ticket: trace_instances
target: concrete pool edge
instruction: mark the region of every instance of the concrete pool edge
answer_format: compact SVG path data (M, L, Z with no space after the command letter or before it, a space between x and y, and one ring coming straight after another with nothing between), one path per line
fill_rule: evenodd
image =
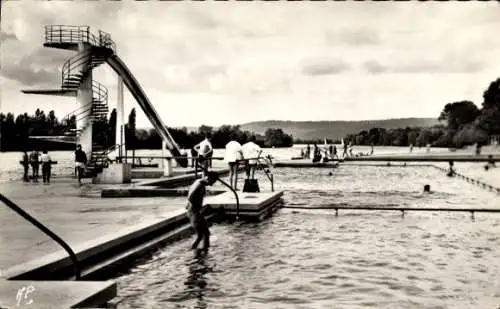
M187 196L189 189L171 188L144 187L143 187L136 187L132 188L127 188L105 189L101 189L101 198L125 198L148 197L178 197ZM207 189L207 195L217 195L226 192L226 190Z
M45 305L49 307L53 305L51 295L58 296L58 304L68 304L67 308L104 306L117 296L117 284L112 280L105 280L87 281L88 277L99 276L116 267L125 268L121 263L136 259L166 244L183 238L194 232L188 222L185 210L180 209L169 213L170 217L141 223L113 234L104 236L95 240L85 242L74 247L74 251L81 262L111 250L111 255L105 258L102 262L89 265L82 272L82 281L72 281L74 277L58 279L53 278L52 273L71 266L71 261L65 251L58 251L28 262L14 266L3 272L0 281L1 299L8 299L12 302L16 300L16 293L10 293L13 286L17 286L30 281L35 289L39 288L46 295L39 300L38 305ZM122 246L126 241L148 233L154 236L132 247ZM59 290L70 284L72 289L67 290L66 294L60 295ZM206 217L209 222L213 220L214 214L207 213ZM113 253L112 249L120 249ZM9 295L6 294L5 290L9 290ZM153 233L159 231L158 236ZM45 278L35 278L41 276Z
M55 308L88 308L100 306L117 296L117 284L112 281L102 281L100 282L90 281L15 281L0 280L0 308Z
M127 242L163 229L168 229L184 220L187 224L187 217L184 209L179 209L165 214L166 218L148 220L126 228L112 234L105 235L99 238L81 243L72 247L80 262L99 254L101 254L120 246ZM62 268L70 267L72 263L70 258L64 250L60 250L55 252L27 262L13 266L2 272L2 278L10 280L18 280L36 273L51 273Z

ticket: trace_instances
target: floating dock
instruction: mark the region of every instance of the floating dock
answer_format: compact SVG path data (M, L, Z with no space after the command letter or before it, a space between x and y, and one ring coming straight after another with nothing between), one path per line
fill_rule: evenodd
M236 202L236 198L233 192L227 192L214 196L207 197L204 204L214 211L216 215L221 215L224 217L236 217L237 214L242 219L250 221L259 221L265 218L277 210L282 205L281 198L283 194L283 190L276 192L260 192L254 193L238 192L239 204L239 210L237 207Z

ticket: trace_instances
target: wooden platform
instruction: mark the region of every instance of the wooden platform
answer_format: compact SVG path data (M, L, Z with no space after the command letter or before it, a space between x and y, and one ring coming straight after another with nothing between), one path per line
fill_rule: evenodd
M269 192L251 193L237 192L239 200L239 217L248 220L261 220L268 216L281 206L281 198L283 194L283 191L278 191L276 192ZM227 192L225 193L214 196L207 197L204 204L212 209L217 213L221 212L224 216L235 217L237 213L236 197L233 192Z
M98 282L93 281L12 281L4 280L0 282L0 308L4 309L23 308L61 308L104 307L108 301L116 297L117 291L117 284L111 281Z

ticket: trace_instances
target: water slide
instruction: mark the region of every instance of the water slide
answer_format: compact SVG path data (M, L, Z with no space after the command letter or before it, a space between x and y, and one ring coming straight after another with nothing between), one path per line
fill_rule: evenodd
M168 130L151 103L146 94L136 79L122 60L115 54L107 58L107 62L114 71L122 78L124 83L132 94L149 120L150 120L154 127L158 132L162 140L166 141L167 148L169 149L178 164L183 167L187 167L188 163L187 157L181 159L181 154L179 146L175 142Z

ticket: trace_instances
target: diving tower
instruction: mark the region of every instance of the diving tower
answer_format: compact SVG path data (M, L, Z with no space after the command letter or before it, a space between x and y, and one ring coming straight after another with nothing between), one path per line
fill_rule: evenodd
M60 89L22 90L25 94L68 96L75 97L78 103L78 108L66 117L76 116L75 142L81 145L89 160L88 166L94 176L107 166L108 157L111 153L124 154L125 148L124 125L123 85L126 85L128 89L154 127L158 132L167 148L180 166L187 167L187 158L182 155L179 148L140 85L123 61L118 57L116 45L109 34L100 30L95 34L89 26L55 25L47 25L45 29L45 40L44 47L56 48L75 51L76 55L69 58L63 65L61 71L61 85ZM105 62L118 74L117 123L115 145L109 149L97 151L92 140L92 123L106 117L109 111L107 88L93 79L92 70Z

